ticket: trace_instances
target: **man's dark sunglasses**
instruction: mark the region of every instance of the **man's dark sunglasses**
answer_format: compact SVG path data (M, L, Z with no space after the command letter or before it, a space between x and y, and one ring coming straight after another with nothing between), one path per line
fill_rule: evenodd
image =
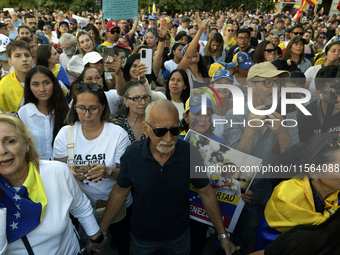
M176 136L178 136L180 132L180 127L178 126L169 128L169 129L164 127L154 128L152 128L150 124L146 122L146 123L151 129L157 137L163 137L169 130L171 134L171 135Z
M114 33L119 34L121 33L121 30L112 30L108 31L112 34L116 34Z

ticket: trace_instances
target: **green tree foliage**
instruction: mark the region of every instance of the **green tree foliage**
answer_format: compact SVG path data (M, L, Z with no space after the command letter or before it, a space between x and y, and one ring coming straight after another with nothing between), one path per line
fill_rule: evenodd
M154 2L156 4L156 8L162 10L160 11L165 11L169 12L174 11L180 12L181 10L185 11L189 11L194 10L192 11L197 11L203 8L203 0L171 0L173 1L165 0L159 0L155 1L151 0L139 0L139 9L143 9L148 12L148 8L150 5L150 9L152 12L152 6Z
M243 11L248 10L253 11L257 9L260 9L265 11L269 11L273 9L274 9L275 4L275 0L257 0L247 1L243 0L239 1L225 0L204 0L203 10L208 11L212 8L213 8L215 12L216 10L220 10L224 11L227 6L231 9L235 9L234 8L238 9L242 3L244 4Z

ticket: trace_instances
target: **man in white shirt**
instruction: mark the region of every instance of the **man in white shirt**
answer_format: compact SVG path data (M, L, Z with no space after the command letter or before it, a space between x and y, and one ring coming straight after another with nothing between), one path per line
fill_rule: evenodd
M218 31L222 36L223 38L223 32L224 20L222 19L218 19L217 22L217 27Z
M191 22L190 18L185 16L186 17L183 17L181 26L179 26L177 30L177 34L182 31L185 31L188 35L189 33L189 32L188 28L190 24L190 20Z
M11 41L15 40L18 36L17 29L14 27L12 19L8 16L4 18L4 23L7 24L7 28L9 33L9 36L8 36Z
M64 68L66 71L67 65L71 59L76 53L77 49L77 40L75 36L73 34L65 33L60 38L59 42L63 52L60 56L60 63ZM70 83L70 84L77 79L73 76L72 75L67 74L68 79Z

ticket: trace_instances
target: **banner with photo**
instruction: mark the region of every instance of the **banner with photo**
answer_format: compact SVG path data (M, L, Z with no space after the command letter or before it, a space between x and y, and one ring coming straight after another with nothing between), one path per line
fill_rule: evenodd
M221 209L223 220L225 225L226 231L232 233L235 227L244 205L241 195L248 190L256 174L255 172L250 170L255 166L260 166L262 160L256 157L241 152L217 142L203 135L190 129L184 139L184 140L190 143L198 149L204 161L204 166L195 166L195 170L206 173L214 190ZM213 226L203 206L194 186L190 184L190 190L188 194L190 205L190 218L209 225Z

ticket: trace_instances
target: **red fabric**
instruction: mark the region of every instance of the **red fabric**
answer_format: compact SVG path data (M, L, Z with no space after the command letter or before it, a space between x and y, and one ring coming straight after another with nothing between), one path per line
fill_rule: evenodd
M337 8L340 12L340 0L339 1L337 7Z
M127 49L131 52L129 53L132 53L132 51L129 46L128 46L120 41L118 41L118 45L117 43L116 47L125 48L123 49Z

